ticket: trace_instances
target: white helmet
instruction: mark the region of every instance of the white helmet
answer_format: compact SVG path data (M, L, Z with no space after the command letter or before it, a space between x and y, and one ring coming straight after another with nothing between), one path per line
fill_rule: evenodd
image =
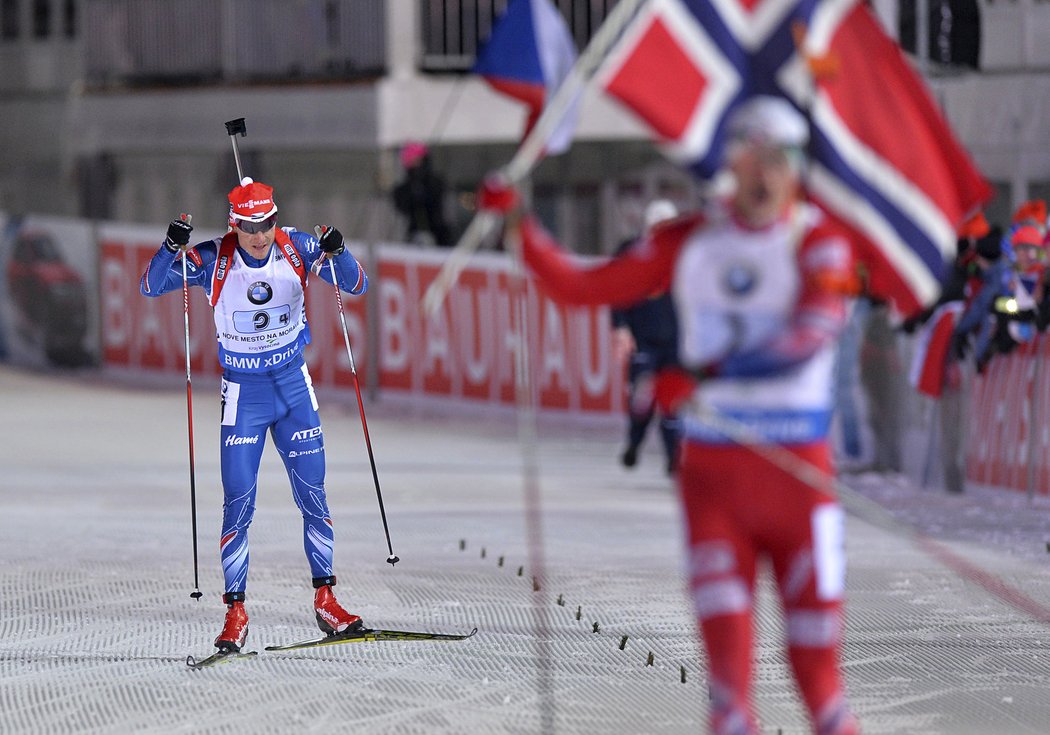
M657 199L650 202L645 209L643 219L644 230L648 230L658 223L674 218L678 215L678 210L674 203L666 199Z
M727 123L727 130L731 141L758 143L801 149L805 147L809 139L809 127L805 118L786 100L779 97L758 95L748 99L741 104L731 113Z

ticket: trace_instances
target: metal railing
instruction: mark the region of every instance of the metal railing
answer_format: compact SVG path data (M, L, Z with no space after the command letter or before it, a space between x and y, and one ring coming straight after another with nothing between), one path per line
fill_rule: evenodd
M173 84L208 81L241 82L289 80L302 81L357 78L382 74L385 69L385 9L383 0L136 0L89 0L84 5L85 75L88 83L97 86L164 83Z
M420 0L420 15L422 34L422 50L420 66L423 71L466 71L472 66L478 50L489 37L493 23L505 10L509 0ZM564 17L578 49L583 49L618 0L552 0Z

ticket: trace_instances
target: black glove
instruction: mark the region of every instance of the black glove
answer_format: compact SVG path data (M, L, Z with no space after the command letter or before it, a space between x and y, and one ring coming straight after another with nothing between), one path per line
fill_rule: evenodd
M967 335L963 334L954 334L951 339L950 346L950 355L957 361L961 361L965 360L969 347Z
M903 320L899 328L902 332L909 335L915 333L919 327L931 316L932 310L924 310Z
M168 227L166 239L164 245L173 253L189 243L191 233L193 229L190 223L190 218L186 214L185 219L181 218L173 220Z
M326 253L330 255L338 255L342 253L345 248L342 234L336 229L330 226L321 226L319 225L315 227L321 249Z
M909 335L913 334L917 329L921 322L920 315L915 315L902 321L899 327L900 331Z

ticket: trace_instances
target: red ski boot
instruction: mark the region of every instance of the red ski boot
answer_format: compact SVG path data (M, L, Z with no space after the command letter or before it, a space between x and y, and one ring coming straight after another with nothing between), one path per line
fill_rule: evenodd
M245 642L248 631L248 617L242 600L235 600L227 604L228 608L223 629L215 641L215 646L222 650L240 651Z
M330 584L322 584L317 587L315 595L314 606L317 623L322 632L328 635L351 632L364 627L360 617L349 613L338 604L331 587L335 582L335 577L322 578L326 581L331 580Z

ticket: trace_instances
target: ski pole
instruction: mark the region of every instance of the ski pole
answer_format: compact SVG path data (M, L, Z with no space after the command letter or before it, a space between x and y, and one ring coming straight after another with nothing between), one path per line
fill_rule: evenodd
M380 511L388 548L389 555L386 561L392 565L401 560L393 552L387 519L374 456L367 425L360 386L344 314L342 301L338 279L334 265L333 259L329 257L328 262L332 277L336 295L337 308L354 384L358 407ZM323 234L323 229L316 227L318 238Z
M194 588L190 596L198 601L202 596L199 585L198 542L196 502L195 481L195 469L193 429L191 366L190 355L189 310L189 296L187 262L187 248L182 248L182 265L183 287L186 383L188 441L191 514ZM188 225L192 222L192 216L184 213L180 218Z

